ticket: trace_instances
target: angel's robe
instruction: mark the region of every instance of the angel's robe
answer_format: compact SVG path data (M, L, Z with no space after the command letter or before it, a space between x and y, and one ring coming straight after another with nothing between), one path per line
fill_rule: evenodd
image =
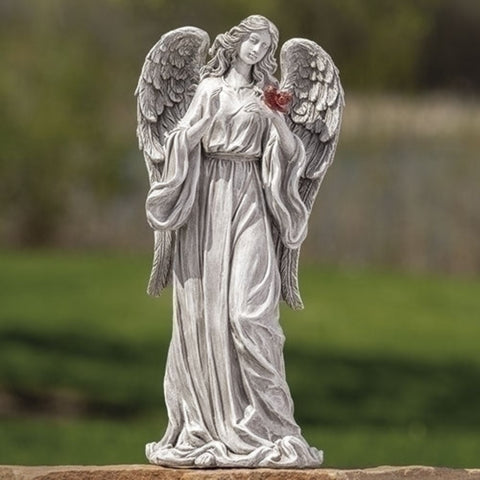
M148 222L156 230L177 230L173 266L174 317L172 338L167 360L164 388L169 420L167 431L161 441L148 444L146 449L149 462L170 466L218 466L313 467L321 464L322 452L309 446L303 438L293 416L293 404L285 377L283 354L284 335L279 324L280 278L272 230L279 233L281 241L289 248L297 248L305 237L307 229L307 211L298 194L298 182L305 165L305 152L302 142L292 134L295 147L293 156L287 157L281 147L277 131L266 116L246 108L253 103L261 102L260 91L253 86L234 88L223 78L208 78L201 82L186 114L176 129L171 132L165 142L165 162L162 181L152 185L146 204ZM215 106L209 104L219 89L217 109L210 128L199 144L189 148L188 130Z

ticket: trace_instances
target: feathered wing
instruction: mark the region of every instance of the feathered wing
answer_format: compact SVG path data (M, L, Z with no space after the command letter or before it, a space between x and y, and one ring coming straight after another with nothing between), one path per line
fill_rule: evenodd
M306 149L307 165L299 185L300 195L309 212L311 211L320 186L328 168L333 161L338 141L344 104L344 94L340 81L339 72L329 55L315 42L305 39L294 38L287 41L282 47L280 61L282 73L281 89L292 92L292 102L286 119L291 129L302 141ZM278 242L278 254L282 284L282 295L287 304L295 309L303 308L298 285L298 264L300 249L289 249Z
M149 177L150 185L161 179L164 162L164 151L163 147L166 134L173 129L184 115L192 99L199 81L200 69L205 63L210 41L208 34L203 30L193 27L183 27L169 32L162 36L149 52L146 57L135 93L137 97L137 135L140 148L143 152ZM174 232L166 231L155 231L153 264L147 291L151 295L158 295L167 284L171 276Z

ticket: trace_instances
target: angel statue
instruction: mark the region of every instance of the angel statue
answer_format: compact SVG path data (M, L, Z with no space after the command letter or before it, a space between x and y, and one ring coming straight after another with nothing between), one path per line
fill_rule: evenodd
M208 33L195 27L183 27L164 34L147 55L137 87L139 145L144 154L151 186L146 202L147 219L155 234L154 262L147 292L156 296L171 281L173 285L173 331L167 359L164 388L169 424L161 441L146 444L146 456L151 463L173 467L248 467L309 468L321 465L324 453L308 445L293 417L293 404L286 380L283 357L284 336L279 321L279 305L281 298L294 309L302 308L297 279L299 251L307 233L307 222L320 184L333 159L338 139L344 102L338 71L328 54L313 41L296 38L284 43L280 57L282 76L280 84L274 76L277 66L275 58L279 35L277 27L261 15L252 15L214 40L210 50Z

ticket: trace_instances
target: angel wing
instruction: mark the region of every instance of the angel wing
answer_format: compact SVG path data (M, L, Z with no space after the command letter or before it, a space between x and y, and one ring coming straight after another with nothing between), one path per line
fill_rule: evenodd
M184 115L192 99L199 81L200 69L205 62L210 42L208 34L204 31L195 27L184 27L165 33L147 54L135 93L137 97L137 133L139 148L143 152L149 177L150 184L161 179L164 162L164 146L165 135L172 130ZM147 291L151 295L158 295L167 284L171 276L172 260L172 251L174 239L174 232L166 231L155 231L153 264Z
M328 168L333 161L338 141L344 104L344 94L340 81L339 72L329 55L316 43L306 39L295 38L287 41L281 49L280 64L282 72L281 89L292 92L292 103L286 119L291 129L302 141L305 147L307 159L306 169L299 185L300 195L310 214L320 186ZM282 283L282 297L294 310L303 308L298 285L298 264L300 249L289 249L279 242L277 247Z

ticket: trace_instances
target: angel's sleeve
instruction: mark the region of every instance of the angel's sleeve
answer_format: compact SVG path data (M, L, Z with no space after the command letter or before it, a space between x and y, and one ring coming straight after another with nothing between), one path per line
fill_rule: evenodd
M267 205L281 238L282 243L288 248L298 248L306 237L307 231L308 213L299 195L299 180L305 168L305 150L302 142L296 135L292 134L295 146L293 155L287 156L281 147L280 140L275 128L270 127L267 137L262 160L262 179Z
M184 117L180 121L178 126L171 131L166 138L164 147L165 151L165 165L161 180L152 184L146 202L146 209L147 219L151 227L155 230L175 230L179 228L187 221L196 197L199 174L201 147L200 143L189 150L187 141L188 129L194 124L201 119L203 111L208 100L208 91L205 82L201 82Z

